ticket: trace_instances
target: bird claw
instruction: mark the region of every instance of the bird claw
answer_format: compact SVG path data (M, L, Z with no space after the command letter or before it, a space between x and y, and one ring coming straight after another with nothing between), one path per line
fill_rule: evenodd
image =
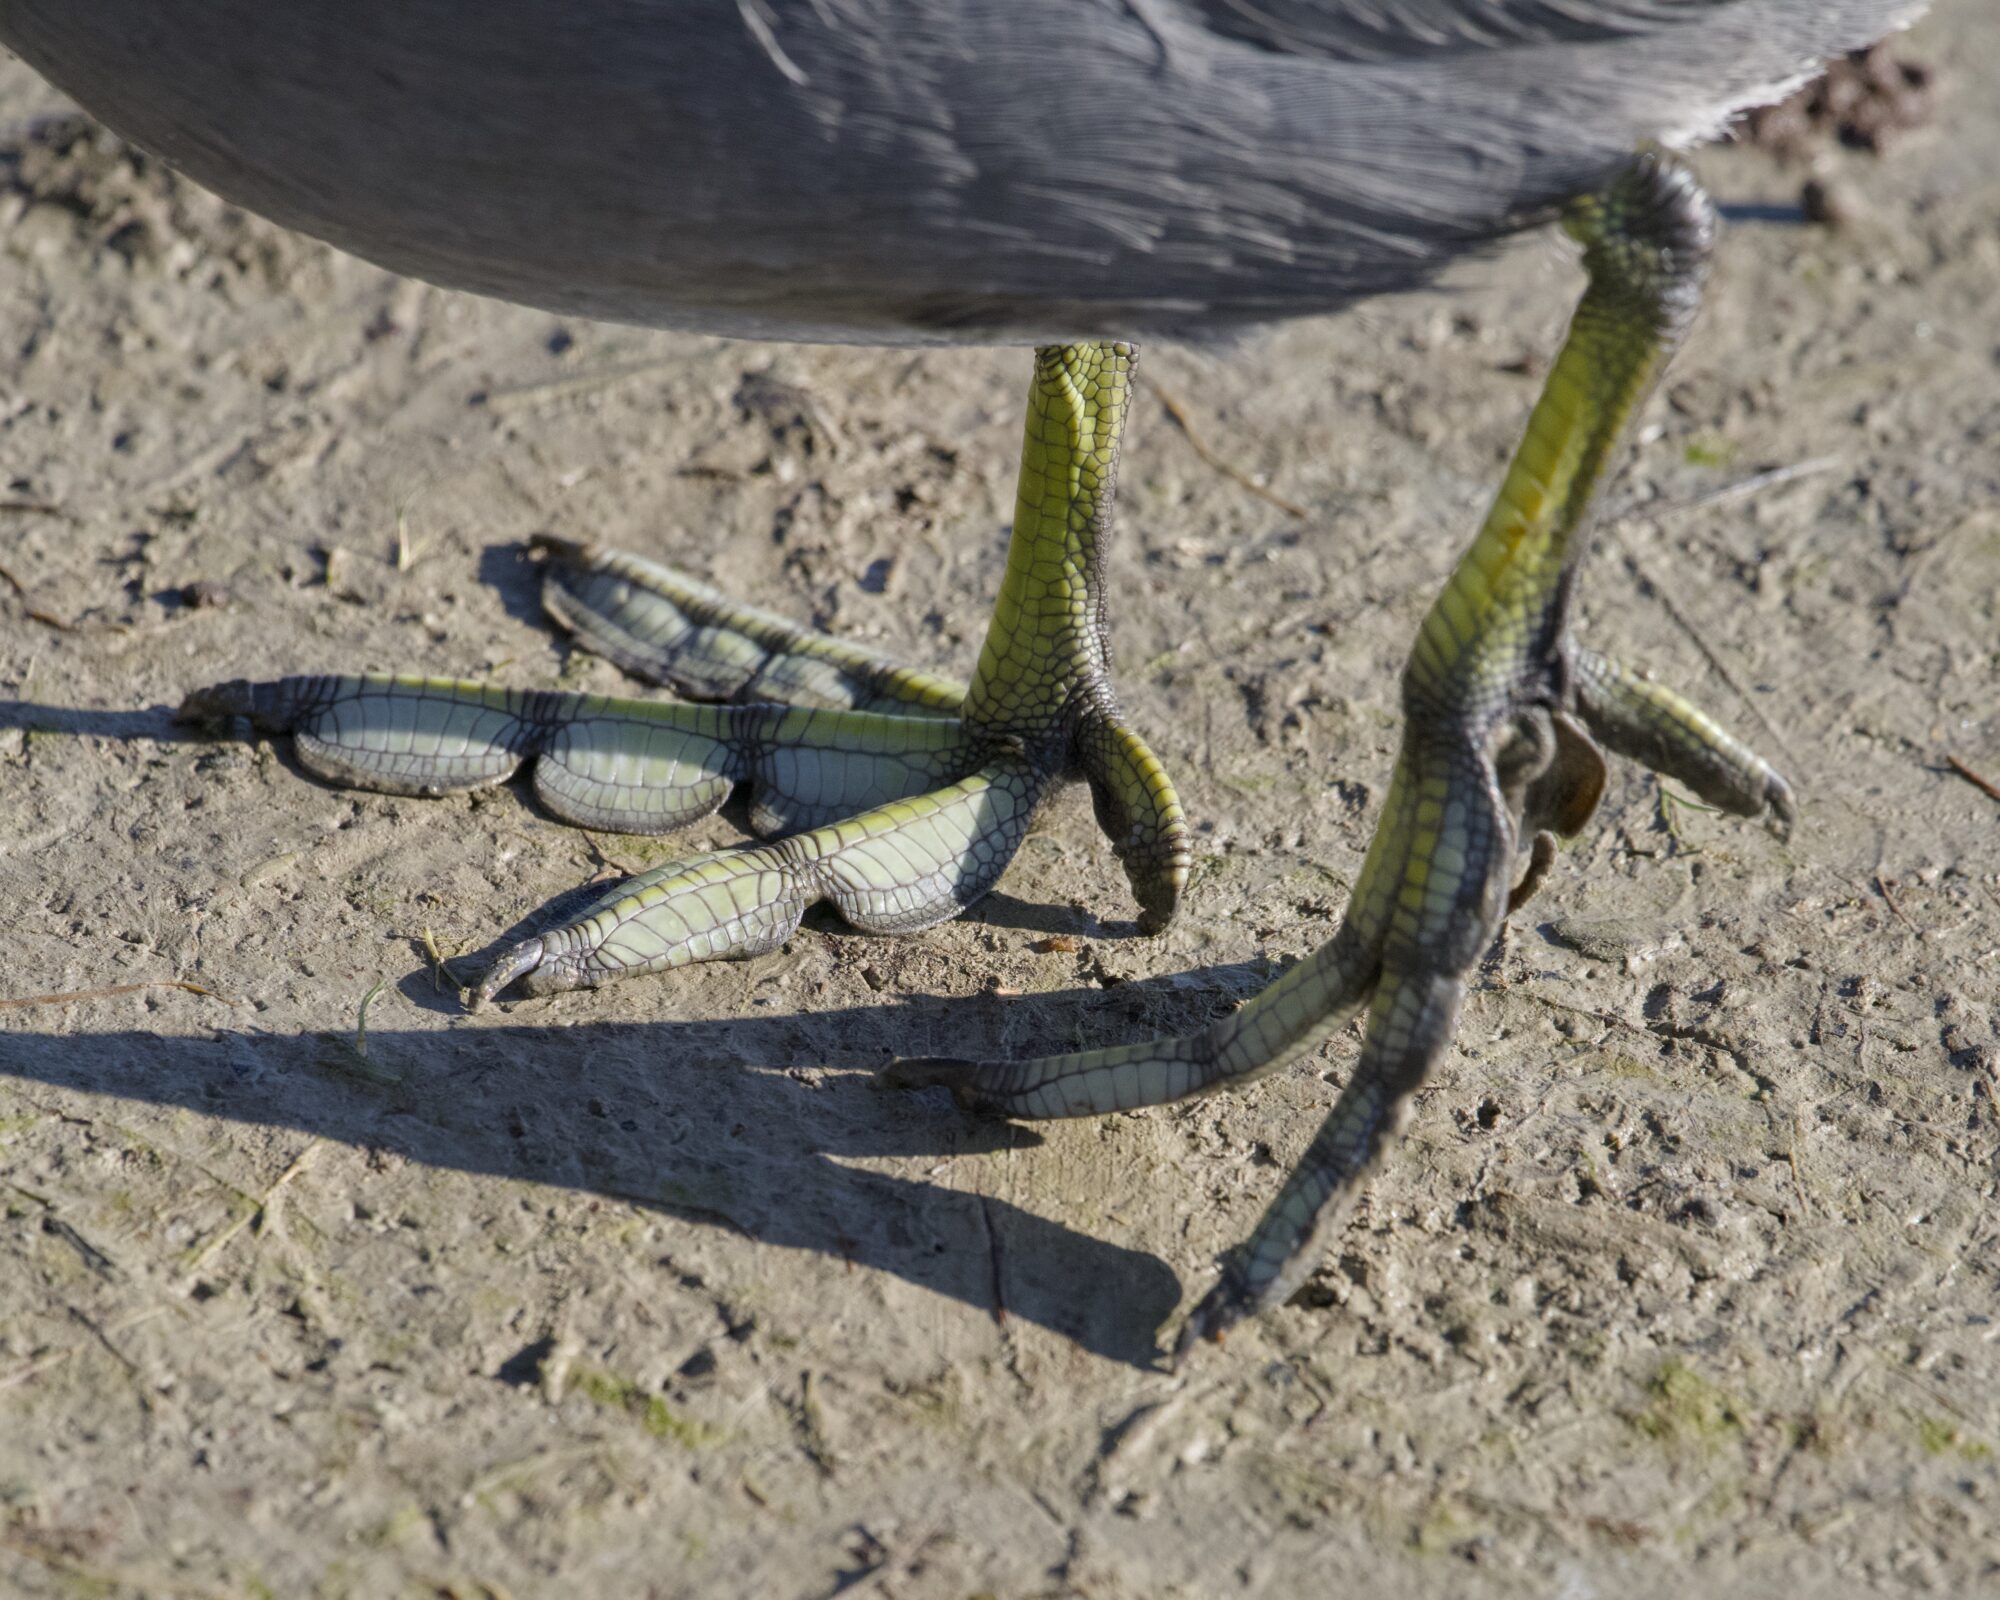
M1773 770L1767 780L1764 793L1766 812L1764 820L1766 828L1780 840L1788 840L1797 816L1796 800L1792 786L1780 775Z
M1178 1372L1195 1347L1205 1340L1220 1345L1231 1328L1257 1309L1232 1273L1228 1269L1189 1314L1178 1335L1170 1362L1171 1370Z
M545 952L542 939L532 936L509 947L491 965L476 986L469 986L464 992L467 1011L478 1011L511 984L535 972L542 964Z

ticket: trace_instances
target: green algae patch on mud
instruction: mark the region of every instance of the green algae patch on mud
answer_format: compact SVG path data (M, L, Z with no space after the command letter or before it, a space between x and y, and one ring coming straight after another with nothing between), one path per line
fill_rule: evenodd
M671 1442L696 1451L720 1441L721 1431L676 1411L663 1396L649 1392L636 1381L595 1368L579 1368L570 1375L574 1389L603 1409L622 1412L636 1420L652 1437Z
M1709 1450L1743 1434L1747 1417L1741 1403L1685 1362L1671 1358L1659 1368L1647 1385L1647 1404L1629 1419L1640 1434L1663 1444Z

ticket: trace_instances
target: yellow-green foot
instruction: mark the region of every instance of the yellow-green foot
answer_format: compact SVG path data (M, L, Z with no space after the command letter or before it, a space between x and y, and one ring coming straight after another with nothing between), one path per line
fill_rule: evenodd
M1038 352L1006 580L975 676L967 688L726 599L707 585L648 561L558 539L540 539L546 609L583 642L641 677L730 705L502 689L469 682L401 676L296 678L269 684L231 682L190 695L181 714L192 721L245 717L262 730L293 733L302 764L335 783L402 794L441 795L501 782L528 765L537 796L557 817L606 830L659 834L713 812L737 784L751 788L753 830L774 842L690 857L624 882L565 924L507 948L471 993L475 1005L517 980L528 994L578 988L700 960L759 954L785 941L809 905L825 900L865 932L912 932L954 916L992 887L1013 857L1037 807L1066 779L1082 777L1139 902L1141 931L1157 931L1173 916L1189 865L1186 820L1160 762L1122 719L1111 684L1101 561L1110 533L1117 449L1130 390L1131 350L1094 344Z
M471 993L475 1007L516 981L531 996L598 986L616 979L722 957L749 957L775 949L791 936L809 905L829 901L857 929L884 934L915 932L955 916L993 886L1025 835L1043 781L1022 761L1004 758L952 785L764 845L701 854L627 879L563 926L509 946Z
M1757 753L1676 692L1594 652L1576 648L1572 656L1576 710L1600 744L1692 789L1702 800L1730 814L1765 819L1781 835L1788 833L1796 817L1791 786Z
M1605 784L1601 743L1649 764L1730 810L1790 822L1791 790L1761 759L1675 695L1567 642L1567 614L1591 504L1610 452L1692 319L1712 232L1712 209L1681 168L1649 157L1569 213L1567 228L1583 245L1590 285L1489 517L1426 617L1403 678L1404 736L1382 817L1341 924L1333 939L1241 1009L1191 1037L1017 1062L909 1061L892 1070L906 1084L947 1084L966 1106L1024 1118L1076 1116L1151 1105L1240 1085L1299 1058L1365 1006L1369 1019L1353 1075L1282 1192L1184 1324L1180 1350L1290 1296L1316 1266L1370 1165L1380 1156L1411 1096L1450 1044L1469 975L1510 910L1553 859L1552 833L1573 833L1589 818ZM1514 882L1522 854L1532 857L1526 882Z

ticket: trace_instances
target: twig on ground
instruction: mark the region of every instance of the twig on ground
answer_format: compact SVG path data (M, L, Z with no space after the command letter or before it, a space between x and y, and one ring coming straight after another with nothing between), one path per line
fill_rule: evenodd
M981 1192L978 1197L988 1243L992 1294L993 1300L992 1313L996 1324L1004 1329L1007 1323L1007 1311L1004 1294L1004 1262L1002 1246L988 1197Z
M483 398L484 407L500 415L541 403L569 398L604 388L677 371L685 364L678 360L640 362L488 391Z
M1696 855L1703 853L1700 848L1689 845L1679 830L1678 815L1681 808L1708 814L1720 814L1719 808L1702 804L1674 792L1664 782L1656 779L1658 815L1673 841L1677 854Z
M808 1368L801 1371L799 1400L787 1408L791 1410L803 1453L823 1477L832 1478L837 1473L838 1461L826 1433L823 1415L814 1393L813 1372Z
M222 1600L219 1592L182 1583L158 1572L90 1564L48 1542L36 1540L18 1524L12 1529L0 1529L0 1551L10 1551L72 1581L74 1592L109 1594L120 1592L134 1594L181 1597L185 1600Z
M209 1241L198 1249L188 1261L184 1272L190 1279L247 1227L254 1225L260 1234L268 1225L278 1193L302 1172L323 1141L316 1137L311 1139L258 1199L239 1209L238 1214Z
M321 1059L323 1064L352 1073L379 1086L394 1086L403 1082L403 1075L392 1068L380 1066L369 1059L367 1043L367 1012L372 1001L385 986L386 980L378 979L364 996L358 1009L356 1029L352 1038L340 1034L322 1033L317 1036L335 1049L335 1056Z
M1146 385L1197 455L1205 464L1253 494L1295 518L1303 520L1310 516L1306 508L1272 491L1232 464L1215 454L1200 436L1187 412L1174 396L1155 381L1144 378Z
M486 1471L469 1482L460 1495L461 1503L470 1504L497 1490L509 1488L522 1479L553 1467L567 1466L579 1461L590 1461L609 1454L609 1446L600 1439L576 1445L557 1446Z
M1947 754L1945 758L1948 767L1955 773L1994 800L2000 801L2000 787L1970 767L1954 755Z
M1756 472L1737 481L1681 499L1618 510L1608 521L1615 530L1635 521L1656 521L1746 498L1803 478L1837 469L1844 464L1843 457L1827 456Z
M370 1004L386 985L386 980L379 977L364 995L358 1008L356 1028L353 1043L354 1052L364 1061L368 1060L367 1039L367 1015Z
M1800 479L1839 468L1843 463L1840 457L1822 457L1758 472L1736 482L1685 499L1631 509L1609 518L1608 531L1616 535L1634 521L1658 522L1694 511L1737 501ZM1671 619L1685 633L1709 665L1756 717L1775 746L1789 759L1797 760L1781 733L1664 587L1656 581L1621 538L1618 542L1623 560L1636 581L1659 600Z
M1921 936L1921 932L1901 908L1890 890L1889 881L1878 871L1873 878L1873 885L1893 915Z
M421 557L425 541L411 541L408 526L408 512L411 504L431 486L427 480L404 497L397 510L395 537L395 567L398 572L408 572Z
M1657 581L1629 548L1621 548L1620 553L1629 572L1642 588L1656 600L1694 645L1705 661L1756 718L1774 745L1791 761L1796 761L1795 753L1764 711L1760 703L1737 677L1727 663L1709 644L1694 622L1680 607L1666 588Z
M23 606L24 613L29 619L64 632L77 632L82 630L79 625L38 607L31 599L27 588L15 574L4 566L0 566L0 581L4 581L12 590Z
M1788 1143L1786 1155L1792 1176L1803 1206L1810 1216L1813 1207L1811 1191L1806 1181L1800 1156L1800 1147L1804 1141L1804 1131L1796 1108L1792 1113L1791 1122L1792 1136Z
M431 965L431 976L434 993L442 992L446 985L457 987L448 966L448 961L463 953L462 941L449 958L443 954L430 926L426 924L422 929L421 946Z
M66 1004L111 997L159 988L172 988L215 999L228 1006L240 1006L248 1002L229 997L196 983L185 980L150 980L88 990L61 992L13 998L0 998L0 1010L25 1008L49 1004Z
M81 1342L42 1355L6 1373L0 1373L0 1392L15 1387L61 1365L83 1348ZM122 1332L165 1313L170 1308L163 1304L155 1304L139 1309L91 1330L100 1337L104 1334Z

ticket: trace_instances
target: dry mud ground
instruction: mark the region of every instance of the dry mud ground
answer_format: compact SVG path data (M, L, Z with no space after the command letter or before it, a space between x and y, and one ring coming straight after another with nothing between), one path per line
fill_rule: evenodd
M522 539L549 528L662 556L848 635L963 670L1000 570L1026 358L769 348L576 324L403 282L235 213L90 128L15 62L0 68L0 549L25 594L0 593L0 995L125 991L0 1011L0 1590L11 1596L1284 1596L2000 1593L2000 1287L1995 1280L2000 806L1946 763L2000 777L2000 69L2000 12L1956 0L1911 45L1945 75L1938 120L1877 159L1835 156L1857 217L1838 234L1799 224L1798 175L1747 149L1704 154L1701 170L1738 212L1703 323L1649 417L1586 582L1589 636L1674 678L1781 760L1805 802L1795 842L1673 805L1632 768L1487 967L1454 1052L1340 1248L1299 1302L1168 1376L1155 1333L1259 1214L1353 1060L1351 1035L1278 1080L1195 1106L1034 1130L979 1123L872 1078L890 1053L1027 1051L1188 1027L1237 1002L1328 933L1371 827L1397 736L1396 674L1419 612L1474 524L1577 283L1557 246L1533 240L1430 295L1221 352L1149 351L1147 368L1217 451L1304 508L1296 518L1206 466L1153 398L1132 430L1115 573L1125 692L1200 821L1200 875L1178 927L1147 943L1080 796L1065 797L976 915L905 942L810 923L784 954L471 1017L433 983L420 936L474 949L580 879L684 847L582 839L509 790L443 803L344 794L304 777L283 747L208 742L169 722L184 690L217 677L393 667L617 688L540 626Z

